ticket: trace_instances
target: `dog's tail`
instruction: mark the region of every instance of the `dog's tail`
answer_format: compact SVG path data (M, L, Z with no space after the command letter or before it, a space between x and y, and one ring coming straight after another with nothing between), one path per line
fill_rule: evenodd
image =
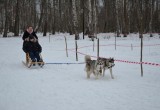
M90 59L92 58L88 55L85 55L85 62L92 60Z

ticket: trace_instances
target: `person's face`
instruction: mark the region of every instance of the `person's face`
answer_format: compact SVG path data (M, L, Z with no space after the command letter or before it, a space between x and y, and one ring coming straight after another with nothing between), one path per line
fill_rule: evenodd
M31 27L29 27L28 30L28 32L31 32L29 33L33 32L33 28Z

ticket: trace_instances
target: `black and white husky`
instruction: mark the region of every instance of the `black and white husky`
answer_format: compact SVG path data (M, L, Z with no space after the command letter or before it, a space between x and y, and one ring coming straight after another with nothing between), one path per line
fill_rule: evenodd
M102 67L103 77L105 74L105 70L109 69L110 70L111 78L114 79L114 77L112 73L112 67L115 66L114 62L114 58L98 58L99 61L102 62L103 66Z
M110 72L112 79L114 78L112 74L112 68L114 65L114 59L112 58L107 59L105 58L99 58L96 60L91 60L91 57L88 55L85 56L85 61L86 65L85 66L85 70L87 74L87 78L90 78L90 74L91 76L92 72L95 76L97 80L99 75L100 76L101 76L103 71L103 76L104 76L106 68L107 69L111 70L110 71Z

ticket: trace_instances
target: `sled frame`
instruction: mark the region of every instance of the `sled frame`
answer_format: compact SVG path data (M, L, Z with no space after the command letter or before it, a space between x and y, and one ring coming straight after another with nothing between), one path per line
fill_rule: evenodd
M40 56L40 60L41 58L42 62L32 62L31 57L30 59L29 53L26 53L26 62L24 64L29 68L33 65L41 64L40 65L41 68L42 66L43 68L44 64L41 54L39 54Z

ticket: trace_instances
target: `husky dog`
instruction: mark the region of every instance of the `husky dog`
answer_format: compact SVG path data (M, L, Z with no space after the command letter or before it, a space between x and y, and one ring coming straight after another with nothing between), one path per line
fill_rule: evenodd
M99 61L104 63L102 63L103 65L102 69L103 73L103 77L105 74L105 70L108 69L110 70L111 78L114 79L112 72L112 68L115 64L114 63L114 58L98 58Z
M104 62L99 62L99 60L91 60L91 57L88 55L85 56L85 61L86 65L85 66L85 70L87 74L87 78L90 78L90 75L93 73L95 76L97 80L98 78L98 76L101 75L101 72L103 65L102 63Z

